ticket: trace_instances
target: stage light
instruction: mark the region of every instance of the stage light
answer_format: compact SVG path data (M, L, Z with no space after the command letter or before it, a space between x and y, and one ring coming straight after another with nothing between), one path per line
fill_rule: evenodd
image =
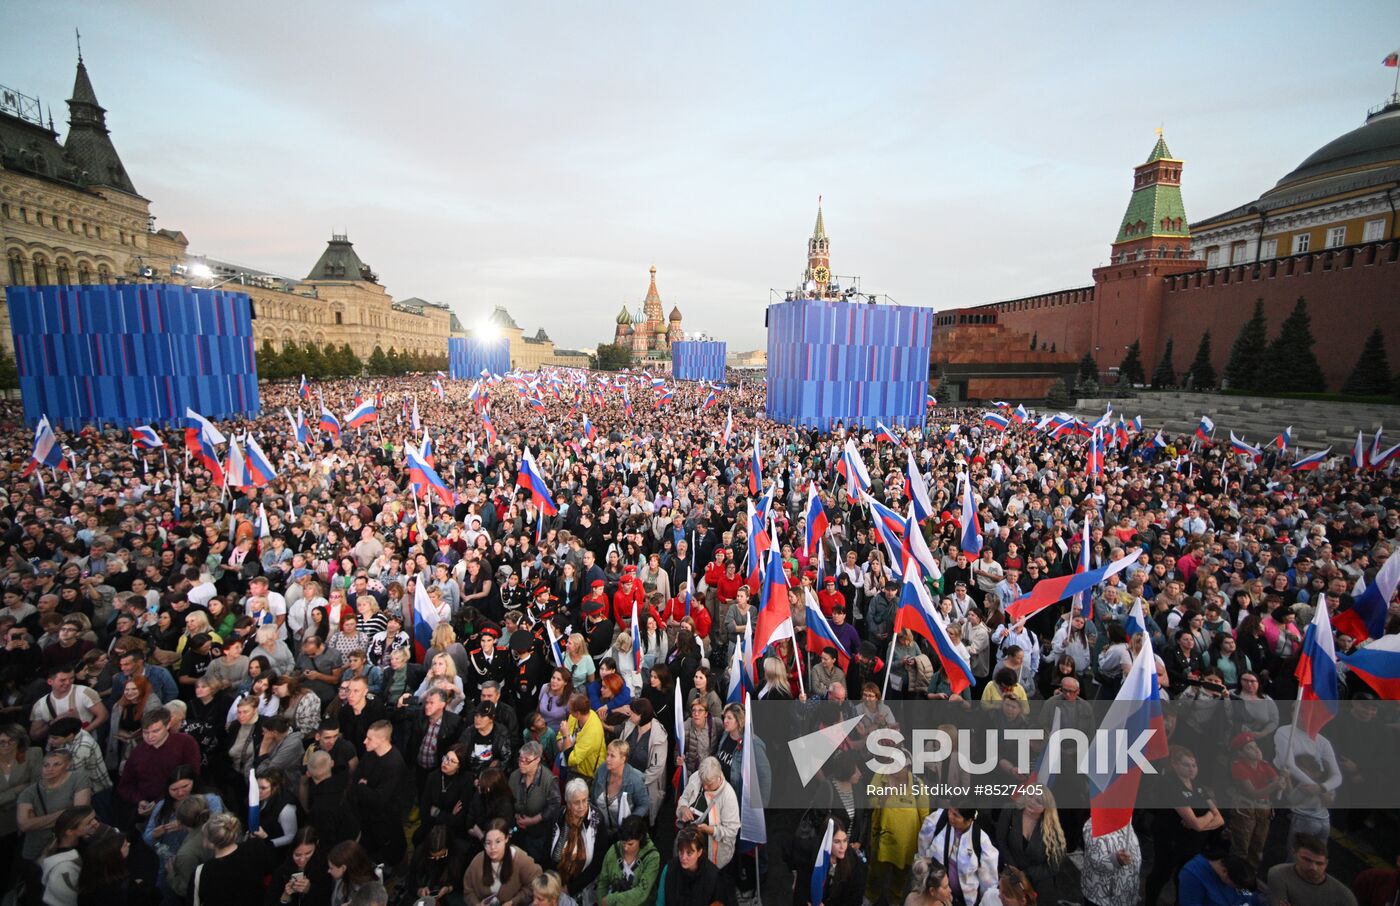
M494 340L500 335L494 323L488 320L482 320L476 327L473 332L474 336L482 340Z
M213 272L207 264L202 262L195 262L187 266L187 271L189 275L197 279L209 279L213 277Z

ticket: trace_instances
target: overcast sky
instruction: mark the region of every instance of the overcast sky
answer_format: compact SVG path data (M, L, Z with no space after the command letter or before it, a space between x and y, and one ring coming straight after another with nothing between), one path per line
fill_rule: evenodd
M1400 43L1400 5L1393 2L1192 4L850 3L568 4L290 0L240 3L11 1L0 34L0 83L48 101L62 123L73 81L75 25L82 29L85 60L123 162L163 227L183 229L193 252L303 278L333 230L346 232L392 295L448 302L469 325L500 303L530 332L543 325L561 346L609 342L618 308L640 304L654 262L664 305L682 307L687 331L704 330L738 350L762 347L768 291L798 282L819 194L824 196L833 270L909 306L955 307L1089 283L1090 269L1104 261L1129 196L1132 166L1146 159L1159 125L1183 169L1187 216L1199 220L1255 198L1322 144L1355 127L1393 88L1380 60Z

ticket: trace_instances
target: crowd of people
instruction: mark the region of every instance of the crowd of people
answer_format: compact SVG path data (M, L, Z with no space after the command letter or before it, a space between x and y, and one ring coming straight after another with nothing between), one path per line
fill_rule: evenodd
M0 510L0 878L25 906L146 904L332 906L404 903L624 906L790 901L796 906L882 904L1394 904L1400 872L1383 865L1342 881L1328 871L1343 829L1394 856L1394 814L1329 808L1339 784L1384 783L1396 749L1389 724L1362 750L1290 733L1275 703L1295 698L1303 630L1320 604L1343 613L1395 548L1400 512L1389 470L1287 470L1294 451L1237 457L1228 446L1138 432L1107 450L1102 474L1087 474L1085 438L1035 429L1034 419L984 427L979 409L930 409L925 430L815 432L767 422L761 381L675 386L664 400L649 376L546 371L463 383L422 376L311 386L263 384L261 417L219 424L231 438L254 437L278 473L256 487L225 487L172 428L159 449L135 446L127 430L60 432L68 467L27 472L32 438L13 406L5 412ZM1247 719L1225 727L1175 721L1164 780L1180 807L1138 811L1126 828L1095 838L1085 809L1060 809L1048 788L989 810L898 796L867 807L868 764L844 750L823 767L810 809L768 813L767 843L745 840L744 782L766 783L772 761L746 728L750 699L730 671L762 595L751 577L748 506L771 488L770 543L782 556L795 635L757 653L751 697L839 702L879 726L887 698L1015 702L1114 698L1143 637L1128 632L1128 613L1142 605L1165 698L1236 702ZM848 437L870 474L869 496L903 513L910 451L933 507L919 528L937 566L922 578L975 682L956 692L924 637L895 625L900 586L866 504L851 502L837 467ZM1080 570L1086 513L1092 566L1141 546L1140 562L1095 589L1089 614L1065 604L1014 620L1007 608L1040 581ZM1204 738L1230 739L1232 788L1204 789L1195 782ZM376 401L375 421L328 436L314 427L319 407L347 411L360 393ZM981 533L976 558L964 554L959 475L972 483ZM557 506L552 513L517 482L526 449ZM830 526L809 551L805 512L815 482ZM405 448L431 462L449 497L414 483ZM808 609L819 607L840 645L808 646ZM288 412L308 411L312 438L298 444ZM1342 694L1361 703L1380 696L1352 675ZM828 829L831 870L811 878Z

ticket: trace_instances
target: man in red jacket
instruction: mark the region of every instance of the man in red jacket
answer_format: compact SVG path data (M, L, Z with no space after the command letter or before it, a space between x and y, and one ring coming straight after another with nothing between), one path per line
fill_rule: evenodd
M190 735L180 732L170 732L171 714L166 708L158 708L146 714L142 722L142 741L131 751L123 770L116 789L120 798L136 808L137 813L143 820L166 794L171 772L179 765L187 764L198 774L202 757L198 744Z

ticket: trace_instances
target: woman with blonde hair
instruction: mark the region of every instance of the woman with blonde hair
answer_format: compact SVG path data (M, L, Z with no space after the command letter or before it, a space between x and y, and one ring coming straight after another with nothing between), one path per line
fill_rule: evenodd
M434 629L431 638L429 647L424 656L425 662L430 663L433 657L439 653L444 653L451 657L456 667L459 676L468 672L469 658L467 650L457 639L456 629L448 622L444 621L439 623Z
M563 663L563 667L571 672L573 687L581 689L597 679L595 664L587 649L587 640L583 634L575 632L568 637Z
M1071 895L1070 882L1065 878L1066 858L1066 844L1054 798L1049 789L1045 787L1041 793L1025 795L1014 801L1015 808L1003 809L997 825L996 843L1003 865L1010 865L1025 872L1038 898L1046 902L1055 903Z
M460 714L465 701L464 687L453 659L445 653L439 653L433 657L428 671L413 696L422 702L430 689L439 688L453 692L448 709Z

